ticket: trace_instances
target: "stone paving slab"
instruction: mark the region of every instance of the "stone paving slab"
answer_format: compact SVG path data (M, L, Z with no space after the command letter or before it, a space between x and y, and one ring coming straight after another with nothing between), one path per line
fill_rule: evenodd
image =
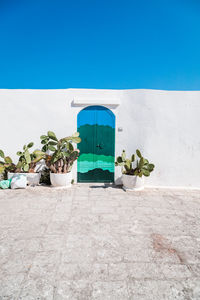
M49 187L37 187L24 190L0 190L0 300L28 299L55 300L67 299L72 300L108 300L146 300L200 299L200 190L181 190L149 189L139 192L125 192L121 189L113 186L98 184L78 184L69 189L56 189Z

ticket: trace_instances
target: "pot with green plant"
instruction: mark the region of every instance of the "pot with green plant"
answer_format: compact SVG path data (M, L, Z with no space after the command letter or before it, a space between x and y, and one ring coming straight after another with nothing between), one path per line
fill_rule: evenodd
M33 147L34 143L30 142L28 145L24 145L24 146L22 151L18 151L17 154L19 157L19 159L15 169L14 172L8 172L8 180L17 174L21 174L26 175L28 185L38 185L40 181L40 179L41 173L36 171L36 167L38 162L45 158L46 154L40 150L36 150L31 153L29 149Z
M130 157L132 158L127 158L126 155L125 150L122 151L122 155L117 157L115 164L117 166L121 166L122 170L122 176L123 188L126 190L133 190L135 191L144 189L144 176L146 177L150 176L150 174L154 169L154 164L150 163L147 159L142 156L141 152L137 149L136 151L136 155L134 154Z
M2 178L3 179L7 179L7 176L8 172L15 172L16 170L16 165L15 165L10 157L5 155L3 151L1 149L0 152L0 174Z
M72 176L71 172L73 164L77 159L79 155L79 150L74 148L73 144L77 144L81 142L78 131L71 136L59 139L56 136L54 132L48 130L47 135L40 136L42 145L43 143L42 151L47 152L45 160L46 161L46 165L50 170L50 176L51 184L56 187L71 187Z

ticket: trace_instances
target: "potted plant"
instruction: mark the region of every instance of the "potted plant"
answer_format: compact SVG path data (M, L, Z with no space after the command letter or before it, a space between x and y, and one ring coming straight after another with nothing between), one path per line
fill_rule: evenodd
M0 151L0 173L3 178L3 179L7 179L7 176L8 172L15 172L16 168L16 166L13 162L11 158L9 156L5 156L4 152L1 149Z
M45 162L46 160L46 165L50 170L50 180L52 185L56 187L70 187L72 179L71 171L74 161L76 161L79 155L79 150L74 148L73 143L80 143L81 141L78 131L71 136L59 139L56 136L54 132L48 130L47 135L40 136L42 145L43 143L42 151L46 152L47 150L50 154L46 154Z
M46 154L40 150L36 150L31 153L30 153L29 149L35 144L31 142L27 145L24 145L23 150L24 151L18 151L17 154L19 158L18 162L13 171L14 172L8 172L8 179L9 179L17 174L21 174L26 175L28 185L38 185L40 180L41 173L37 172L36 171L36 166L38 162L45 158Z
M148 177L150 174L154 169L154 165L150 163L149 162L149 161L142 156L140 151L137 148L136 152L136 156L134 153L130 158L126 158L126 154L124 149L122 152L122 155L117 157L117 159L115 163L116 166L121 166L122 168L122 176L123 188L126 190L133 190L135 191L144 189L144 176ZM134 161L135 162L135 166L133 166ZM136 158L138 157L139 159Z

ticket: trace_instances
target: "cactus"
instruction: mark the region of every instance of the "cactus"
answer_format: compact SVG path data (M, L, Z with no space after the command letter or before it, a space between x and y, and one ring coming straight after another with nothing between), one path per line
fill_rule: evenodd
M28 146L24 145L23 150L24 151L18 151L17 154L19 157L18 163L14 164L12 160L9 156L5 156L4 152L0 149L0 174L3 174L3 178L7 178L7 173L10 172L17 173L24 172L28 172L30 173L35 171L36 163L45 158L46 154L43 152L39 150L35 150L34 152L30 153L29 149L34 145L32 142L27 145Z
M122 155L117 157L117 159L115 163L116 166L121 166L122 168L122 173L124 174L133 175L133 171L134 171L132 167L132 164L135 160L135 155L133 154L130 159L126 158L126 154L124 149L122 152Z
M32 143L32 142L27 145L24 145L22 153L21 151L16 152L19 157L19 160L16 166L17 170L17 172L23 171L24 172L32 173L35 171L36 165L40 160L44 159L46 155L43 151L37 150L33 151L35 152L30 153L29 149L32 147L33 147L34 143Z
M133 175L141 177L144 175L145 177L150 176L150 174L154 169L154 165L150 163L149 162L149 161L142 156L141 152L137 149L136 151L136 155L134 154L132 155L130 159L127 159L126 156L125 150L122 151L122 155L117 157L115 164L117 166L121 166L122 168L122 173L128 175ZM134 169L133 166L133 162L136 161L136 166ZM136 159L136 156L140 159Z
M11 158L9 156L5 156L4 152L1 149L0 152L0 174L2 174L3 178L6 179L7 179L7 173L10 172L15 172L16 168L16 166L13 162Z
M54 132L48 130L47 135L42 135L40 138L43 146L41 150L45 152L50 151L50 155L46 154L46 164L49 169L54 173L67 173L71 171L72 166L74 162L78 157L79 155L79 151L78 149L74 149L73 143L80 143L81 141L78 131L71 136L59 139L56 136Z
M134 171L134 175L141 177L143 176L143 175L147 177L151 175L150 174L154 169L155 166L142 156L139 150L137 148L136 153L139 158L139 160L137 160L137 162L136 167Z

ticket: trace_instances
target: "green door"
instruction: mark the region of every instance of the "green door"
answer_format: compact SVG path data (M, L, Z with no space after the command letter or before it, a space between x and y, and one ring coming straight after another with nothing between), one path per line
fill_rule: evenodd
M78 160L78 182L114 182L114 172L115 150L115 115L109 109L102 106L90 106L86 108L79 112L77 122L78 131L82 140L78 147L80 151L80 156Z

